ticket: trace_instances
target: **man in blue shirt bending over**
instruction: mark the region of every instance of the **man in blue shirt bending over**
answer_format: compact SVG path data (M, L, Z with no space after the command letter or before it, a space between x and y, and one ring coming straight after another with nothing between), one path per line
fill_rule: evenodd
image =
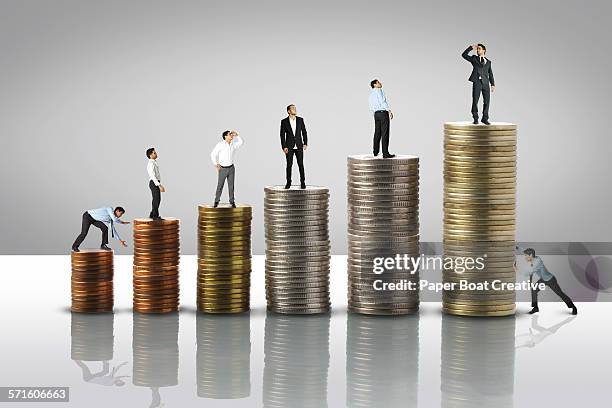
M543 283L551 289L564 301L568 308L572 308L572 314L576 315L578 310L568 295L563 292L559 285L555 276L550 272L548 270L539 256L536 256L536 251L532 248L523 249L523 253L527 262L531 266L530 277L530 283L535 275L540 279L535 283ZM528 314L533 314L539 312L537 297L540 289L535 289L531 288L532 305L532 309Z
M120 220L125 212L123 207L118 206L114 210L110 207L106 207L97 209L89 210L83 213L82 222L82 230L80 234L76 239L72 246L72 250L79 253L79 247L86 237L90 227L92 225L102 230L102 243L100 248L104 250L112 250L107 246L108 242L108 228L106 224L110 224L112 234L124 247L128 247L125 241L121 239L115 227L115 223L125 224L129 224L129 222Z

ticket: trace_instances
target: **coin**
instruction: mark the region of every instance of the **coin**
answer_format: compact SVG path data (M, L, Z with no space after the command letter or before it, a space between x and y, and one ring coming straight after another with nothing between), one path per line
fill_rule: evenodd
M244 204L239 204L234 208L227 204L216 207L201 204L198 208L198 261L197 284L197 305L198 311L206 313L240 313L248 311L250 307L251 242L252 207Z
M305 189L292 188L286 189L281 186L265 187L264 215L266 250L265 272L266 294L268 309L277 313L298 314L325 313L329 311L329 288L330 248L328 224L329 220L329 191L326 187L309 186Z
M133 267L133 310L141 313L168 313L178 311L179 301L179 270L180 252L179 219L167 218L163 220L137 219L133 221L134 234L133 241L134 248Z

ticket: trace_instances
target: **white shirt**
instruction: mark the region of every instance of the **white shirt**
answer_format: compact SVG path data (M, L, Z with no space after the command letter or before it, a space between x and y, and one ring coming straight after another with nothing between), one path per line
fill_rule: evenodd
M227 143L226 141L221 141L216 144L210 155L213 166L218 164L225 167L233 165L233 152L237 149L243 144L243 140L239 135L233 138L231 143Z
M147 166L147 170L149 177L150 180L153 181L156 186L160 186L161 182L160 181L160 176L159 167L155 159L149 159Z
M292 129L294 137L296 134L296 117L289 116L290 124L291 127Z

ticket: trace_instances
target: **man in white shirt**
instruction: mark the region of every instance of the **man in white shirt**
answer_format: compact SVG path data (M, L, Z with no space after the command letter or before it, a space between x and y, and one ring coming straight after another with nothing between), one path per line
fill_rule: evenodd
M159 208L161 201L161 193L165 192L165 188L161 184L159 167L156 161L158 155L155 148L150 148L145 152L148 158L147 169L149 180L149 185L152 195L152 209L149 216L154 220L163 220L159 215Z
M234 192L235 168L233 158L234 151L243 145L243 141L236 131L225 130L222 135L223 141L217 143L211 153L211 160L218 172L218 180L214 203L214 208L218 206L226 178L228 182L229 200L232 207L236 208Z

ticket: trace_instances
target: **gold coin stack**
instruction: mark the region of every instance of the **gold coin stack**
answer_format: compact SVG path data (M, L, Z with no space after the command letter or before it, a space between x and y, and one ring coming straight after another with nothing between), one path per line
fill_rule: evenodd
M113 261L113 251L97 249L84 249L77 252L72 252L71 257L71 265L72 269L71 282L72 302L71 311L76 312L95 313L112 312L114 296L113 291L113 274L114 270Z
M442 316L440 372L441 407L448 408L483 407L514 408L515 356L515 338L516 320L513 316L487 319L470 319L446 314Z
M494 123L488 126L471 124L466 122L450 122L444 124L444 254L446 259L484 257L484 268L466 268L458 263L454 263L454 268L444 268L443 273L444 283L455 283L455 289L443 291L443 311L449 314L469 316L502 316L515 314L516 292L511 290L492 290L491 283L495 280L504 283L515 282L514 262L516 182L516 156L517 126L509 123ZM463 289L458 288L461 282L475 286Z
M251 243L251 233L252 207L247 205L239 205L234 209L228 204L215 208L209 205L199 205L198 236L198 266L197 289L197 307L199 311L210 313L241 313L249 310L250 306Z
M179 234L179 219L154 220L150 219L135 219L133 227L134 245L133 274L133 303L134 311L144 313L166 313L179 311L179 251L180 247Z
M248 397L251 391L250 370L251 343L250 334L250 314L246 313L231 315L218 315L199 313L196 317L196 341L197 345L196 366L197 396L202 398L223 399L239 399Z

